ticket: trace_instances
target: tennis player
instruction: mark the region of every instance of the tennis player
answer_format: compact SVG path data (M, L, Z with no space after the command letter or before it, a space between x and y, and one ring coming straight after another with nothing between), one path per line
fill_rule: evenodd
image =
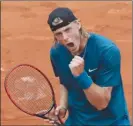
M65 8L59 7L61 8L57 8L50 13L48 19L48 23L53 34L54 38L54 44L51 49L50 54L51 61L56 78L59 77L61 90L60 105L48 115L51 119L50 123L54 123L56 115L58 115L62 118L65 117L66 112L68 109L68 117L65 123L66 126L77 125L83 126L85 125L89 126L90 125L99 126L99 125L103 126L108 125L112 126L123 125L130 125L129 116L123 88L123 85L121 75L121 57L119 48L109 39L105 37L95 33L89 33L82 27L81 23L78 19L69 8Z

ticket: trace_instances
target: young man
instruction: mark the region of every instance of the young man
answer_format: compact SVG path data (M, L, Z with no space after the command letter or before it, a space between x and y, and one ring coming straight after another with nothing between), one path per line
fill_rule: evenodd
M66 8L57 8L51 12L48 19L48 23L53 33L55 42L50 52L50 57L54 72L56 77L59 77L61 85L61 92L60 105L48 115L51 119L53 124L55 120L55 115L59 115L62 119L66 114L66 110L68 110L69 114L67 119L65 123L66 125L96 125L94 126L102 125L100 126L107 125L130 125L127 107L124 94L121 76L120 70L121 64L120 52L117 46L109 39L97 34L93 33L89 33L82 27L80 22L75 16L70 9Z

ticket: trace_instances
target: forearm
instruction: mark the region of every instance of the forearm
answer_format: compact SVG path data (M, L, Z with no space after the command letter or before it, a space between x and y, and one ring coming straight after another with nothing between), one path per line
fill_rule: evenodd
M84 92L89 102L95 107L99 110L101 110L107 107L111 97L111 93L110 93L112 89L112 87L101 87L93 83L89 88L85 89L84 88Z
M66 88L61 84L60 87L60 105L65 108L67 109L68 105L68 92Z
M83 73L76 77L75 78L77 79L79 86L83 89L88 100L91 104L99 110L101 110L107 107L108 104L110 100L111 96L112 87L101 87L93 83L92 78L91 80L91 76L90 78L87 73L84 71Z

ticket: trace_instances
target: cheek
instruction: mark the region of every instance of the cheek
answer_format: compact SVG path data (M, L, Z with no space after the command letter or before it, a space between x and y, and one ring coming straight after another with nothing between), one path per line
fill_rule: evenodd
M75 40L78 41L80 40L80 37L79 30L73 30L71 34L70 33L70 37L75 43Z

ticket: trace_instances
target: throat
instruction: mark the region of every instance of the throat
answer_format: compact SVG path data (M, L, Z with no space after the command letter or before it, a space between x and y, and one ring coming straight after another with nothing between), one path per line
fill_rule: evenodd
M83 50L85 54L85 50L88 38L83 38L85 39L82 39L79 49L76 55L81 55L79 54L83 53Z

